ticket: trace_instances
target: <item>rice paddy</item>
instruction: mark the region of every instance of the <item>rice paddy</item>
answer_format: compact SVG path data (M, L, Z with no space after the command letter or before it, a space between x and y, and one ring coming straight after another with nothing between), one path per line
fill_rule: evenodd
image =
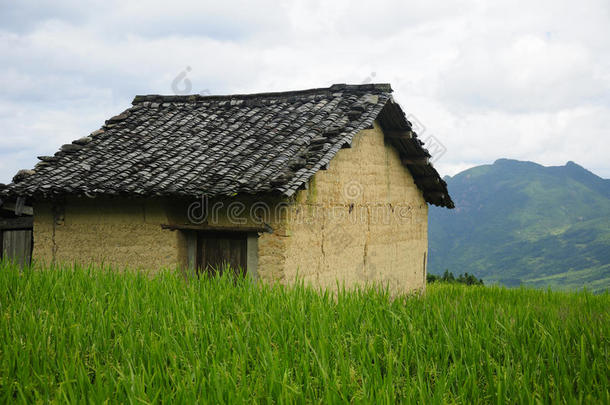
M610 295L492 287L437 284L429 285L425 296L395 297L374 288L328 294L300 284L286 287L220 278L187 282L171 270L151 278L137 273L75 268L21 271L0 261L0 402L121 402L125 403L188 402L229 403L251 401L266 403L396 403L610 403Z

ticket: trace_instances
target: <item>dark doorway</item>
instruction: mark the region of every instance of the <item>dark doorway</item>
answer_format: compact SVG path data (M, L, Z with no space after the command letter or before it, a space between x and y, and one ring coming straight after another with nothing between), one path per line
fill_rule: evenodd
M2 212L0 218L0 259L11 261L23 268L31 263L33 240L32 225L33 227L33 220L31 216L19 217L8 217L9 214Z
M199 232L197 235L197 271L201 273L213 275L222 273L228 266L233 270L236 275L245 276L247 269L247 234L238 232Z

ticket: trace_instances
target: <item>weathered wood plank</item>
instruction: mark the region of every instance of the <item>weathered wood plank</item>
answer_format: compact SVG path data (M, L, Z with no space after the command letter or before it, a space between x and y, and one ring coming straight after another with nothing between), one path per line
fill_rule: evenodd
M258 226L230 227L219 226L199 225L190 225L186 224L182 225L172 224L161 224L161 229L174 230L187 230L202 231L233 232L260 232L273 233L273 229L267 225Z
M29 265L31 261L32 241L32 230L12 230L2 232L3 239L2 244L2 255L3 259L11 261L23 268L25 265Z
M247 252L246 263L246 268L248 273L252 278L254 280L258 279L258 237L256 233L249 233L247 237L246 254Z
M15 211L16 205L12 203L7 202L0 206L0 209L13 212ZM25 205L20 208L21 212L19 213L26 215L33 215L33 207L31 206L25 206Z
M216 271L223 271L225 266L229 265L234 271L241 270L240 275L245 275L247 268L247 234L243 233L209 233L203 232L198 234L197 252L198 270L206 273L215 274Z
M31 229L33 226L33 217L29 216L28 217L8 218L4 218L0 219L0 230L8 230L27 229Z

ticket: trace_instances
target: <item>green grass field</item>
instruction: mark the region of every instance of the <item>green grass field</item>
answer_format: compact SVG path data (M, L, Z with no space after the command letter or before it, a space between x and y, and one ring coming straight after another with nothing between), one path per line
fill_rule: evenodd
M220 279L187 282L170 272L151 278L131 273L121 274L99 270L20 271L0 262L0 402L98 402L149 403L163 401L229 403L254 400L260 402L393 403L397 401L425 403L610 403L610 294L574 293L450 285L430 285L425 296L393 299L387 294L373 289L329 295L299 285L289 288Z

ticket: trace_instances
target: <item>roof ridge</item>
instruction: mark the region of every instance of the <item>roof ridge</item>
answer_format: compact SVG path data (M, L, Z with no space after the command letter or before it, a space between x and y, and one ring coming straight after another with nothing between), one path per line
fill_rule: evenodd
M367 84L334 84L329 87L321 88L316 88L278 92L268 92L244 94L210 95L193 94L191 95L163 95L159 94L141 95L136 95L132 102L133 105L148 101L157 102L189 102L240 99L248 99L268 97L288 97L311 94L328 93L340 91L375 91L391 93L393 91L389 83L369 83Z

